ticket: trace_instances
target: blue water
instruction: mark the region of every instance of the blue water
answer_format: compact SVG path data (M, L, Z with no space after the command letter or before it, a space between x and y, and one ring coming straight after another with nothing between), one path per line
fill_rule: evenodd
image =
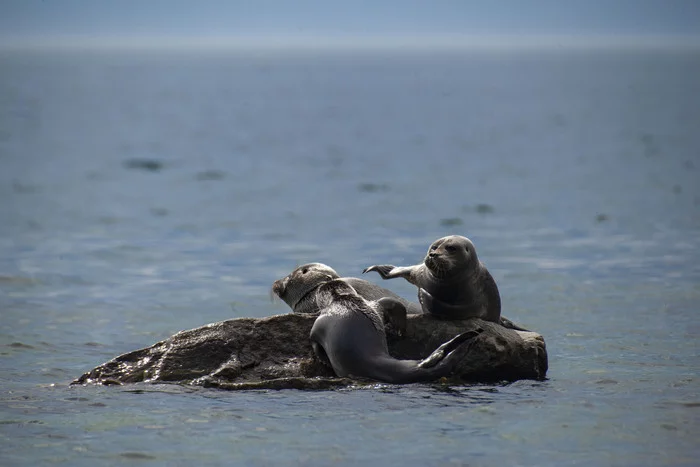
M694 465L700 455L700 324L700 52L674 51L380 52L204 51L193 52L61 51L0 53L0 465L102 465L135 463L157 465L443 465ZM114 356L152 344L181 330L235 317L287 313L284 303L269 301L270 284L303 262L322 261L346 275L357 275L370 263L415 264L433 240L449 233L469 236L500 287L505 316L544 335L551 364L547 381L461 387L448 391L428 385L378 386L318 392L278 391L229 392L173 385L137 385L118 387L69 387L70 380ZM410 299L416 291L405 282L383 283Z

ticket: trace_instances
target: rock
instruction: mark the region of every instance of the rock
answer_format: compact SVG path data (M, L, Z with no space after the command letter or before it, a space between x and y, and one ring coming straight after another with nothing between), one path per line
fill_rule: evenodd
M78 378L72 384L120 384L142 382L191 384L232 390L249 389L327 389L357 384L357 381L336 377L331 369L319 361L313 353L308 336L316 316L290 313L263 318L241 318L228 320L181 332L150 347L127 353L97 367ZM422 359L443 343L460 333L479 327L485 330L480 335L464 344L470 346L450 383L473 382L513 381L520 379L545 379L548 365L544 339L538 333L509 330L497 324L476 319L457 321L442 321L427 315L408 315L406 335L401 338L388 336L391 355L401 359Z
M385 183L362 183L358 185L358 190L362 192L372 193L381 192L386 192L390 190L390 186Z
M196 179L202 181L223 180L226 176L225 172L217 170L208 170L200 172L196 175Z
M128 169L140 170L152 172L156 172L161 170L164 165L161 161L154 159L145 159L135 158L124 161L124 167Z

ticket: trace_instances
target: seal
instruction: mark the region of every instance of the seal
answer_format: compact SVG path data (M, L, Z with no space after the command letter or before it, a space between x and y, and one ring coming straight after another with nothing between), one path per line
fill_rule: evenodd
M454 235L440 238L432 243L422 264L404 267L398 267L391 265L374 265L364 269L363 274L375 270L384 280L402 277L419 288L418 295L423 311L444 319L457 319L478 318L502 324L500 295L495 281L485 266L479 260L473 244L467 237ZM506 320L510 327L516 328L510 321Z
M385 297L393 298L400 302L406 309L408 314L421 314L422 310L420 305L404 299L391 291L363 279L351 277L341 278L334 269L322 263L309 263L298 267L285 277L274 282L271 291L287 304L295 313L319 313L319 308L315 300L315 292L318 287L331 280L339 279L350 285L359 295L367 300L375 301Z
M395 384L433 381L451 375L470 347L464 344L480 334L483 330L479 329L462 333L440 346L429 356L422 360L399 360L389 355L383 317L387 315L387 308L405 314L405 307L395 298L385 297L375 301L369 301L360 296L349 284L341 279L332 279L319 286L313 294L321 312L311 328L310 338L314 352L319 359L331 366L338 377L365 378Z

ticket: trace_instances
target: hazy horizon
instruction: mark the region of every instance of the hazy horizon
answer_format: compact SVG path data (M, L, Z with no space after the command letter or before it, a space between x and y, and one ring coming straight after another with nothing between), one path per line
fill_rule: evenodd
M157 36L103 37L61 36L14 40L0 43L0 50L83 49L87 50L110 49L189 49L193 50L216 49L245 49L334 50L400 49L405 50L419 49L442 50L498 50L597 49L700 49L700 36L675 37L665 36L584 36L555 35L539 36L532 35L514 36L505 35L461 36L348 36L338 37L316 36L303 37L297 36L235 36L227 37Z
M500 47L583 46L612 44L627 46L700 45L700 2L692 0L619 0L612 2L601 0L559 2L550 0L484 2L480 1L439 1L431 3L418 1L344 2L261 0L257 2L212 0L196 2L185 0L120 1L94 0L4 0L0 6L0 44L5 48L32 46L74 46L87 47L110 46L226 46L305 47L385 46Z

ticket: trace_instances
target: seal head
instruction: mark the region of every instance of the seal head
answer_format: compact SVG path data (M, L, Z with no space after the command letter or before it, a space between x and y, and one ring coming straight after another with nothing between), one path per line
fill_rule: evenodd
M460 276L464 274L474 273L478 272L478 268L480 263L474 245L468 238L460 236L454 235L441 238L432 243L424 259L424 264L434 276L445 280L449 280L456 275Z
M367 300L374 301L387 297L398 300L406 309L408 314L418 314L422 313L420 305L406 300L389 290L373 283L359 278L351 277L340 278L337 272L329 266L322 263L309 263L298 267L285 277L275 281L272 285L271 295L275 295L285 302L296 313L318 313L319 309L314 299L314 291L322 284L335 279L340 279L352 287L356 293Z
M271 291L288 305L294 312L301 313L314 313L318 311L318 307L316 305L314 292L319 286L331 280L340 278L335 270L328 266L322 263L309 263L298 267L287 276L274 282Z

